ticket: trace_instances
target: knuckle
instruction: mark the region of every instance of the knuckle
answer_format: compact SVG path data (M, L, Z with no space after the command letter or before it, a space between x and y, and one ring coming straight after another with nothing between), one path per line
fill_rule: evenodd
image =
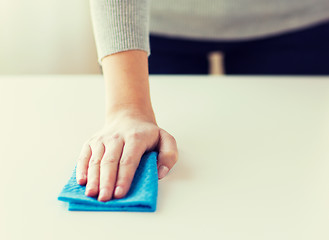
M130 155L128 156L124 156L126 157L121 158L120 163L120 165L136 165L136 161L134 157Z
M104 190L109 191L113 190L113 186L109 184L105 183L107 184L100 184L99 190L101 191Z
M112 165L117 163L118 162L116 158L112 157L108 157L110 158L106 158L101 161L101 165L107 165L108 164Z
M120 180L120 184L126 184L130 182L131 180L131 179L130 175L122 175L124 176L120 176L118 180L119 182Z
M134 140L139 140L143 138L144 134L143 132L139 131L135 130L137 131L133 131L128 134L128 138L130 138Z
M100 164L101 160L102 159L95 157L93 157L90 159L89 166L96 166Z
M177 141L176 140L173 136L169 134L168 136L177 146Z
M165 153L168 158L171 159L175 164L178 160L178 153L175 151L169 151Z
M113 142L119 141L121 139L121 135L118 133L116 133L107 137L106 138L105 142L108 144L108 143Z
M111 135L111 139L116 140L120 139L121 135L118 133L113 133L115 134Z

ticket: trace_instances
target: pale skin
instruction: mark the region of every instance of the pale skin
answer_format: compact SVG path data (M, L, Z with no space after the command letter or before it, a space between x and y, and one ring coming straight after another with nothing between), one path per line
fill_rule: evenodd
M115 198L119 199L125 197L128 192L140 160L145 151L158 151L158 159L157 163L159 179L162 179L172 168L178 160L178 153L177 144L175 138L157 125L150 98L148 74L148 61L147 52L140 50L128 50L107 56L102 59L102 64L105 82L106 102L106 116L105 123L102 129L85 142L77 162L76 178L79 185L86 185L85 195L92 197L98 196L98 200L104 202Z

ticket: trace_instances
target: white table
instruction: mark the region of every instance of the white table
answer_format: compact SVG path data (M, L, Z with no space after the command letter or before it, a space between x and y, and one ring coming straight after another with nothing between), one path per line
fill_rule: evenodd
M104 212L69 212L64 203L57 201L57 196L68 179L84 142L102 126L104 119L104 84L101 76L38 76L20 77L1 76L0 81L0 181L0 240L41 239L89 239L214 239L237 240L243 239L290 240L329 239L329 77L221 77L191 76L179 77L151 76L150 81L152 102L159 126L171 133L177 140L179 151L179 161L167 177L159 182L158 204L156 213Z

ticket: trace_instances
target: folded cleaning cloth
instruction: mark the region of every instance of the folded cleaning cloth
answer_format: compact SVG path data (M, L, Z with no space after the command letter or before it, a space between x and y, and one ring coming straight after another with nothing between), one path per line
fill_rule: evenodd
M62 201L69 202L69 206L68 210L73 211L123 211L146 212L154 212L156 208L158 189L157 156L159 156L157 152L152 151L143 154L138 167L136 171L129 191L125 197L120 199L111 199L110 201L104 202L98 201L96 197L89 197L85 195L85 186L79 185L76 181L76 166L71 177L58 196L58 200Z

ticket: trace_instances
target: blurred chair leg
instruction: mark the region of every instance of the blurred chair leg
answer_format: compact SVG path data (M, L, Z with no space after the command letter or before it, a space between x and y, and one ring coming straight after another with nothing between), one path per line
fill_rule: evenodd
M215 52L213 52L209 53L208 57L209 63L209 74L212 75L224 75L223 60L223 55L221 52L217 51Z

